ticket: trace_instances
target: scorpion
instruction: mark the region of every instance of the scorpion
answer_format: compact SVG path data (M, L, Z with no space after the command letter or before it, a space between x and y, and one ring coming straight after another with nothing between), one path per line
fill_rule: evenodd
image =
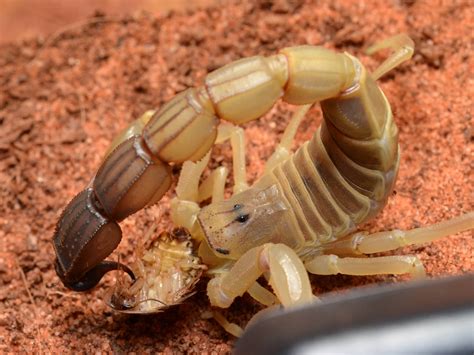
M403 246L423 243L474 228L474 211L434 225L405 231L395 230L371 234L356 232L357 226L374 217L385 205L394 187L400 160L398 132L388 100L376 82L382 76L410 58L414 52L414 42L404 33L376 43L366 51L369 55L388 48L392 52L371 74L358 59L347 53L338 53L319 46L300 46L284 48L274 55L243 58L207 74L203 85L187 89L174 97L158 111L148 111L132 123L114 140L91 183L68 204L58 221L53 239L56 254L55 269L64 286L76 291L85 291L94 287L107 272L120 269L131 277L130 285L117 284L107 303L119 311L134 313L155 313L188 297L193 287L204 272L210 277L206 290L212 307L227 308L245 292L264 305L289 307L311 303L318 299L312 293L308 273L323 275L339 274L359 275L408 273L415 277L423 277L426 271L418 257L411 255L366 257L370 254L389 251ZM122 234L118 222L141 209L159 201L172 184L172 168L179 165L181 169L175 197L171 202L171 218L178 229L170 233L163 233L148 250L140 248L134 270L119 262L105 260L119 244ZM266 163L264 174L250 187L246 180L244 132L240 125L261 117L280 99L298 107L274 152ZM232 197L224 199L225 185L229 170L221 165L201 182L201 176L209 161L211 146L230 139L232 150L234 183ZM316 101L321 105L324 121L311 138L292 154L291 145L301 120ZM214 317L230 333L239 336L243 330L215 311ZM259 284L261 275L266 278L273 292Z

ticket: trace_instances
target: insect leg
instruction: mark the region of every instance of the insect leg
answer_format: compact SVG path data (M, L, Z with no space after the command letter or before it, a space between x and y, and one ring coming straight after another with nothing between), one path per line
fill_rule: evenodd
M291 152L291 146L298 128L302 120L307 112L311 106L310 104L306 105L303 105L297 108L297 109L293 115L290 122L286 128L279 144L276 148L274 152L270 157L267 162L265 166L265 173L270 171L277 165L285 160L290 156Z
M463 215L429 226L414 229L406 231L396 230L379 232L369 235L361 233L356 233L349 238L331 243L324 247L324 253L329 254L346 255L369 254L394 250L400 247L408 245L420 244L433 241L450 235L469 230L474 229L474 212L470 212Z
M394 51L372 74L373 79L376 80L405 61L409 60L412 56L414 52L414 42L408 35L404 34L400 34L379 42L369 47L366 51L367 55L371 55L383 49L389 48Z
M423 278L426 274L423 265L417 256L410 255L400 256L388 256L368 258L341 258L336 255L319 255L310 261L305 263L306 269L311 273L321 275L333 275L337 274L356 275L398 274L410 273L415 278Z

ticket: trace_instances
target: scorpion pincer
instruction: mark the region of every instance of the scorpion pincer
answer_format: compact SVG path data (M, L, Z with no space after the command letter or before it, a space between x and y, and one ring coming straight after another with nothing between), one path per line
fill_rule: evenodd
M288 47L269 57L257 56L238 60L208 74L202 86L188 89L174 97L157 112L148 111L116 138L91 184L69 203L58 222L54 237L57 274L66 286L78 292L93 288L107 271L121 269L138 281L109 302L114 308L142 313L155 312L180 301L200 276L205 264L209 276L208 295L212 306L228 308L235 298L247 292L264 305L280 304L286 307L314 302L308 273L361 275L410 273L415 276L424 276L424 267L416 256L390 256L363 258L367 254L389 251L405 245L422 243L474 228L473 212L427 227L406 231L396 230L372 234L354 233L357 226L375 216L384 206L394 186L399 165L398 131L387 99L376 83L377 79L411 57L414 50L413 40L403 34L382 41L368 49L369 54L387 47L394 52L371 74L358 59L346 53L337 53L318 46ZM103 260L120 244L121 232L118 222L139 210L160 200L171 184L171 167L184 162L172 206L172 221L189 233L177 239L165 237L159 245L141 253L135 271L117 262ZM287 103L299 106L274 153L267 162L264 175L251 187L246 184L243 129L230 124L240 125L264 115L280 98ZM234 195L224 201L224 188L228 170L223 167L217 168L199 185L200 177L209 159L211 145L230 139L233 152ZM299 124L311 104L320 102L324 119L314 136L293 153L289 149ZM216 312L216 319L230 332L238 336L242 330ZM274 294L257 282L261 275L266 276ZM210 198L212 202L201 209L202 202ZM229 122L219 125L219 119Z

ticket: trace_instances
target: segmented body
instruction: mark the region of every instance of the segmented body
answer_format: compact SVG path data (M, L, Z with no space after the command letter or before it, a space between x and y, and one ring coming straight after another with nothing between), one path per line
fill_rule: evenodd
M279 98L296 105L311 103L334 97L352 85L356 72L355 61L346 55L335 53L321 47L303 46L282 49L279 54L268 57L259 56L242 59L221 68L207 75L203 86L186 90L175 97L153 114L147 113L129 126L122 134L117 137L88 189L83 191L67 206L58 223L53 240L57 256L56 270L63 282L70 288L81 290L92 288L105 272L119 268L119 263L105 263L100 262L115 249L121 238L121 232L117 222L145 207L158 201L171 186L171 166L189 160L198 160L203 157L215 141L217 134L218 118L237 124L241 124L259 117L269 110ZM92 281L84 284L84 277Z
M356 226L368 220L383 208L393 187L398 168L399 155L398 146L398 131L393 119L389 104L380 89L361 65L361 72L356 84L337 98L321 101L325 121L309 142L303 144L291 158L276 167L258 183L257 187L271 183L277 184L287 205L292 225L292 237L297 241L293 248L301 254L313 253L316 246L336 240L354 230Z

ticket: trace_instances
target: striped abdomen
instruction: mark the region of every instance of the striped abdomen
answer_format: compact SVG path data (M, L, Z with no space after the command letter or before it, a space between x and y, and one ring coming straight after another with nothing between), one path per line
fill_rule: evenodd
M293 212L291 216L298 227L300 235L295 237L306 245L315 245L332 240L347 234L359 224L374 216L385 204L386 200L392 189L398 168L398 130L392 118L390 107L385 97L372 78L361 68L359 84L338 97L321 102L324 118L324 122L310 141L305 143L290 159L276 167L271 173L274 177Z

